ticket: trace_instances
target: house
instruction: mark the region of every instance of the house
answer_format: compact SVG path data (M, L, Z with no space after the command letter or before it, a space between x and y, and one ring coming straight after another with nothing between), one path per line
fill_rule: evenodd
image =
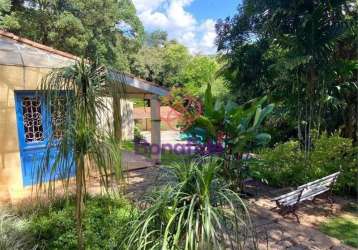
M72 65L78 58L73 55L48 47L5 31L0 30L0 202L13 202L27 196L29 188L37 184L37 179L34 175L38 161L43 158L46 141L46 136L44 132L54 133L53 127L42 120L45 115L50 116L45 112L50 112L44 105L41 95L36 91L40 82L52 69ZM119 72L111 71L111 81L124 84L125 98L117 102L110 101L114 112L121 109L122 121L122 130L127 136L131 137L134 124L131 113L123 114L123 107L131 108L128 100L132 97L149 99L151 104L151 122L152 144L160 145L160 104L159 97L167 95L168 91L149 82ZM153 154L152 159L158 162L161 154Z

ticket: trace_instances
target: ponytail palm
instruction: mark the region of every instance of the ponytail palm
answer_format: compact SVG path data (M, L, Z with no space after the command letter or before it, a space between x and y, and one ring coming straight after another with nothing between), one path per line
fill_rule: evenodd
M108 188L109 182L109 176L114 172L116 177L120 177L121 171L120 142L115 138L111 117L112 108L108 104L108 98L120 98L122 88L109 81L107 75L107 70L103 67L81 61L71 66L51 72L45 80L41 83L40 90L44 95L51 113L52 133L48 133L48 148L41 168L38 175L41 184L43 176L50 175L50 186L55 177L55 173L60 173L61 177L68 181L74 171L76 175L76 212L78 239L78 247L83 250L84 244L82 237L82 211L84 207L84 197L86 190L86 171L95 170L100 174L102 183ZM51 158L53 147L57 148L58 152L53 160Z
M256 249L253 230L248 212L243 202L238 195L229 189L218 173L221 166L221 160L208 158L200 161L194 161L190 163L175 164L168 169L173 180L166 188L162 188L159 192L154 193L145 200L146 209L141 214L137 220L133 222L126 244L126 249L142 250L147 249L179 249L192 250L199 249L203 250L230 249Z

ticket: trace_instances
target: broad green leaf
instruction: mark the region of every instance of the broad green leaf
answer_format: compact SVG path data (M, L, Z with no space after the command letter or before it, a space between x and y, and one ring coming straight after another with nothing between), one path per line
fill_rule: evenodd
M261 133L257 135L256 135L255 139L257 144L261 145L265 145L268 144L271 139L271 135L267 133Z
M204 108L205 108L204 112L206 115L210 115L213 112L214 108L214 101L211 90L211 85L209 84L208 83L207 88L205 93L204 102Z
M200 127L203 128L208 131L211 137L215 137L216 135L216 130L214 126L210 120L206 117L205 116L201 116L198 118L197 119L195 124Z
M274 105L275 104L270 104L265 107L265 108L261 110L261 107L259 111L259 116L256 112L255 122L254 123L254 127L260 126L262 122L267 116L269 114L273 111Z

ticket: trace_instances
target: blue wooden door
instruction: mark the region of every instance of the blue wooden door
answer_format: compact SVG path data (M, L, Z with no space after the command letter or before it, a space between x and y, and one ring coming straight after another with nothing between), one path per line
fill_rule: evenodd
M16 91L15 95L18 131L23 181L24 186L32 185L40 182L46 182L52 180L67 178L74 175L75 169L73 159L73 152L70 150L66 157L59 157L59 143L63 135L59 124L64 121L65 110L60 108L52 108L46 103L44 95L40 92L30 91Z

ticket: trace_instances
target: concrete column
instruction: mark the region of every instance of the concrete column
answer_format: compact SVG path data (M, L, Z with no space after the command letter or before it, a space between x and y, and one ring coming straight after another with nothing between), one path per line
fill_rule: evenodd
M158 97L158 96L153 95L150 100L151 114L151 159L157 164L161 163L160 162L161 156L161 146L160 125L160 101Z
M113 116L114 132L117 139L124 140L133 140L134 138L134 129L133 106L133 102L127 99L122 98L122 99L118 98L114 97L116 98L113 98Z
M122 126L121 107L121 102L119 97L115 96L114 95L113 102L113 112L114 130L115 136L118 140L122 140Z

